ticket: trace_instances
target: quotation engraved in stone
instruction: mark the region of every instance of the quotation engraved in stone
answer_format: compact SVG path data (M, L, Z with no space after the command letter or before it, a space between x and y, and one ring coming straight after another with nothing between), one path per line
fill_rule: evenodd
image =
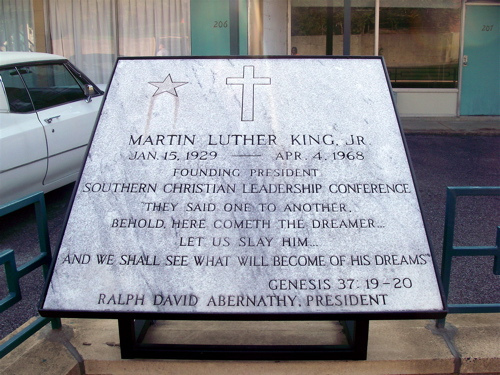
M161 94L167 92L177 97L177 93L176 88L183 85L187 84L189 82L173 82L170 74L161 82L147 82L150 84L157 87L157 89L153 95L154 96L160 95Z
M242 94L242 104L241 121L254 121L254 85L271 85L271 78L267 77L254 77L254 66L244 66L243 71L243 77L235 78L226 78L226 85L243 85Z

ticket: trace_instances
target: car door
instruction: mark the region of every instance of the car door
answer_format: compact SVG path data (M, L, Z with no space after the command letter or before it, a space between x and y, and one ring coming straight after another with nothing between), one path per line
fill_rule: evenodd
M101 100L101 97L95 98L89 102L84 92L85 82L80 79L69 69L69 65L60 63L29 66L31 75L24 79L34 105L40 122L43 126L47 143L48 155L48 163L47 172L44 181L44 185L51 184L62 179L75 178L81 168L86 150L94 125Z
M0 109L0 205L7 203L18 198L42 189L42 182L47 172L47 148L43 126L39 121L17 68L9 68L0 70L0 93L2 97Z

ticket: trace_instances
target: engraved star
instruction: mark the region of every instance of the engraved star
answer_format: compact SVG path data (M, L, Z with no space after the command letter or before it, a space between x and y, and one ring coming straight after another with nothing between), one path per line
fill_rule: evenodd
M176 88L183 85L187 84L189 82L173 82L170 73L165 79L163 82L147 82L150 84L157 87L157 91L152 95L155 96L162 94L162 93L167 92L177 97L177 93Z

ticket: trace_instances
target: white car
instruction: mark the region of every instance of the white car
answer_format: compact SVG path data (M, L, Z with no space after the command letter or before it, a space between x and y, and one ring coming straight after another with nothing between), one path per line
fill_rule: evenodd
M25 52L0 52L0 206L39 191L47 192L75 181L83 163L87 145L91 136L104 93L64 57L50 54Z

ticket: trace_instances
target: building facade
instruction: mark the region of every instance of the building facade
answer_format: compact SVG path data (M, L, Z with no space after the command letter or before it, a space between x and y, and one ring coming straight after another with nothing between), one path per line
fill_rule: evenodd
M211 56L248 55L379 55L384 57L394 91L399 113L404 116L500 115L500 1L494 0L129 0L0 0L0 49L48 52L64 55L89 75L95 82L106 83L112 71L115 59L120 56Z

